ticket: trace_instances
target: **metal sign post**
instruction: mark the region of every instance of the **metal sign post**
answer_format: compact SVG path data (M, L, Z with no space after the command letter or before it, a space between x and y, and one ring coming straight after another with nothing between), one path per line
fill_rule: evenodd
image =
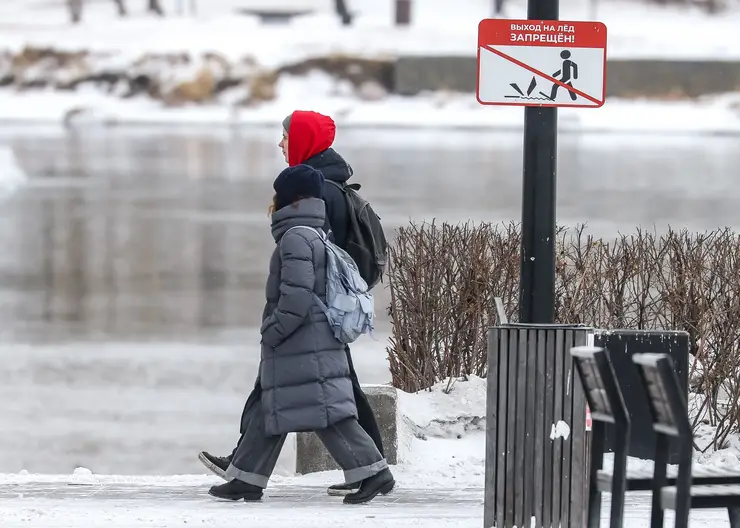
M524 125L522 220L521 226L522 240L520 264L519 321L525 323L552 323L554 318L555 259L556 201L557 141L557 107L526 107ZM559 0L529 0L527 17L531 20L559 20Z
M524 133L522 224L522 241L520 271L520 304L519 323L553 323L554 314L557 141L557 108L565 106L584 108L598 108L605 102L606 27L600 22L558 22L559 0L529 0L528 20L487 19L480 22L479 29L477 98L484 105L525 106Z

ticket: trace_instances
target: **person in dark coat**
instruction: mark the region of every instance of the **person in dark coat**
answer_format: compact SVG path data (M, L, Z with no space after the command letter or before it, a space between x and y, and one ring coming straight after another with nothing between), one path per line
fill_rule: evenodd
M313 111L295 111L283 120L283 135L279 145L289 166L304 164L320 171L325 179L323 186L323 197L326 207L326 220L323 229L339 247L346 248L349 219L349 210L341 186L349 180L353 174L351 167L332 147L336 133L335 122L329 117ZM384 454L383 442L374 412L361 386L353 364L349 346L345 350L350 371L359 424L373 440L380 453ZM204 465L218 476L225 478L227 470L232 463L247 430L248 409L262 396L259 378L245 405L242 415L240 431L241 435L237 445L229 456L222 457L213 455L205 451L199 453L199 459ZM327 489L329 495L345 495L359 488L360 482L334 484Z
M353 504L368 502L378 494L390 492L395 483L386 461L371 439L358 423L349 364L343 343L336 339L326 316L314 299L314 295L326 304L327 279L325 234L322 229L326 219L326 206L321 198L324 179L320 172L306 165L296 165L283 171L274 182L275 194L272 217L272 234L276 243L270 262L266 290L266 302L261 329L261 359L259 369L261 397L249 410L246 430L234 461L225 474L233 480L209 490L214 497L235 500L259 500L273 470L286 437L289 432L314 431L343 471L346 482L362 482L359 490L346 496L343 502Z
M341 249L346 247L349 225L349 213L345 196L341 188L353 175L352 167L331 147L335 139L336 131L335 122L329 117L312 111L295 111L283 120L283 136L279 146L288 165L292 166L302 163L321 171L326 181L323 190L323 196L327 210L327 220L324 229Z

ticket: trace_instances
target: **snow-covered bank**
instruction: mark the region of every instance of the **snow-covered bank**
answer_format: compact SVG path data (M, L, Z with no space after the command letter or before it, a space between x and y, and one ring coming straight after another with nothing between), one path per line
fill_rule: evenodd
M474 55L478 21L492 15L492 0L467 0L463 3L444 0L414 0L411 27L392 26L394 1L348 0L349 9L357 15L353 27L342 27L332 11L333 2L314 0L199 0L197 16L177 16L175 7L179 0L162 0L167 16L163 19L146 14L143 1L129 1L130 15L124 19L117 17L113 1L87 2L82 23L76 26L70 24L65 1L26 0L0 3L0 49L19 50L25 46L52 46L70 50L112 50L120 60L136 59L148 53L183 52L194 54L216 52L233 59L253 55L260 64L271 67L312 56L331 54L357 54L369 56L416 54L448 55L453 54ZM667 58L724 59L740 57L740 48L736 45L740 14L737 3L730 0L727 11L709 16L697 6L660 7L642 2L573 0L560 3L561 20L601 20L609 27L609 57L614 58ZM261 25L256 17L239 14L236 9L250 6L264 8L272 5L299 6L315 9L313 14L297 18L287 25ZM526 0L507 0L505 14L512 18L526 18Z
M72 127L131 125L260 126L277 127L286 114L297 108L309 108L332 115L340 127L437 128L457 128L521 131L523 124L523 109L513 107L481 107L472 95L446 94L440 93L408 98L390 96L378 101L358 101L355 97L337 92L336 83L321 74L305 78L284 79L279 83L277 99L254 108L245 108L228 104L192 105L175 109L162 107L159 103L144 98L120 99L94 91L66 92L33 91L18 93L0 90L0 124L41 124L54 123ZM559 129L564 132L610 132L660 134L740 134L740 94L728 94L694 101L655 102L647 101L609 100L601 109L560 109Z
M276 125L285 114L298 107L322 110L335 116L340 124L352 126L521 129L521 108L480 108L472 94L435 93L407 99L387 94L389 88L378 81L384 62L406 54L474 56L478 20L491 15L491 0L469 0L464 7L442 0L414 1L413 26L402 28L391 26L393 2L350 0L350 9L357 14L354 26L342 27L331 10L332 2L309 2L317 11L286 24L261 24L256 17L239 14L236 9L248 6L265 7L273 3L262 0L200 0L196 16L177 16L174 1L162 3L169 15L162 19L148 15L132 1L128 18L116 17L113 1L86 2L83 24L70 25L65 1L27 0L0 4L0 87L0 121L30 123L175 125ZM738 59L740 50L735 44L740 12L732 1L727 11L711 16L695 8L668 8L627 1L593 3L586 0L576 0L560 6L562 20L602 19L609 28L609 58ZM600 110L562 110L560 126L562 131L736 134L740 129L737 94L690 102L656 102L611 100ZM526 0L507 0L507 17L524 17ZM317 57L339 62L322 71L298 62ZM372 61L361 68L351 61Z

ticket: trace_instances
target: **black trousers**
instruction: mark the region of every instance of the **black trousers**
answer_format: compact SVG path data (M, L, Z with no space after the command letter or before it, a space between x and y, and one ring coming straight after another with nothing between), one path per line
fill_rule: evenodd
M358 414L358 423L372 439L381 455L385 457L380 431L373 411L366 394L363 392L354 367L349 345L345 349L349 366L354 396ZM247 427L247 418L253 414L247 411L256 403L261 401L261 387L258 379L253 390L250 394L245 404L241 419L240 430L240 437L238 442L232 453L234 455L239 444L244 440Z

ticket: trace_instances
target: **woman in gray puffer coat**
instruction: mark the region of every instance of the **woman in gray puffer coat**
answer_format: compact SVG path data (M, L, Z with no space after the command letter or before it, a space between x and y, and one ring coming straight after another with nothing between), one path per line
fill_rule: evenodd
M226 499L259 500L273 470L288 432L314 431L341 468L348 483L362 481L360 490L344 497L344 503L362 503L373 499L377 494L391 492L395 481L386 462L371 439L358 423L348 362L344 345L335 338L326 316L315 301L314 294L326 304L326 250L324 238L325 205L322 199L323 175L308 165L298 165L284 170L274 182L275 195L272 209L272 233L277 245L271 257L266 290L266 304L261 328L262 344L260 369L261 401L250 409L249 425L239 448L239 462L235 460L225 474L233 480L210 489L211 495Z

